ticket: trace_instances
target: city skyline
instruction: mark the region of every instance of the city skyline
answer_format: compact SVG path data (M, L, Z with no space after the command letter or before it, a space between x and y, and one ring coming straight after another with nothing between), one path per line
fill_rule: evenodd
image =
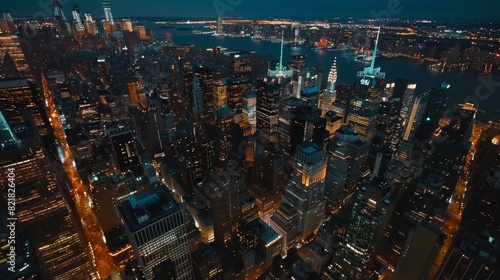
M366 0L347 2L323 0L316 1L314 5L308 5L300 1L287 1L285 5L278 1L270 2L262 0L252 1L241 0L237 1L216 0L212 1L194 0L179 2L167 2L159 0L150 0L138 2L134 0L111 0L110 3L112 7L114 16L119 18L138 17L208 18L221 17L248 17L265 18L284 17L317 19L338 17L383 18L391 17L396 18L421 19L470 19L493 20L497 19L497 12L500 8L500 2L493 0L488 0L479 5L475 2L465 1L460 2L447 0L438 2L430 0L419 1L401 0L391 0L379 2ZM33 0L32 6L13 0L7 0L0 3L0 12L9 11L15 16L38 16L50 14L53 10L50 1L40 3ZM101 0L79 1L60 0L64 11L69 16L74 3L78 5L82 13L90 13L99 18L104 17Z
M274 2L260 6L260 2L216 0L210 3L217 17L174 20L138 17L143 13L163 10L212 13L205 4L149 2L106 0L78 5L65 0L52 0L31 18L16 18L14 10L0 16L0 274L1 280L129 280L222 280L316 279L327 280L395 280L500 279L500 96L500 28L488 21L395 19L406 13L421 14L422 3L389 1L384 10L367 3L371 18L356 18L350 2ZM268 10L275 17L337 8L354 17L328 20L252 19L250 13L265 17ZM452 6L452 1L433 5L434 11L459 16L456 6L473 16L474 10L465 4ZM391 17L391 21L376 21L376 17ZM120 16L133 9L135 16ZM242 9L247 16L237 16Z

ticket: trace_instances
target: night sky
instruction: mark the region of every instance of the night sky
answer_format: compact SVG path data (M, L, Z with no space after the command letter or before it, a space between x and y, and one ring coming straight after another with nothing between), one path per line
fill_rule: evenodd
M500 1L496 0L482 0L478 1L464 0L359 0L355 1L337 0L319 0L313 1L307 0L276 0L272 1L264 0L185 0L181 1L167 0L110 0L114 17L150 16L155 17L215 17L219 16L228 17L246 16L253 17L283 16L290 17L308 17L313 18L343 16L352 16L368 18L375 18L383 10L389 11L388 7L393 6L392 17L407 18L456 18L499 19ZM0 11L8 10L15 16L38 16L52 13L51 0L0 0ZM71 18L71 9L75 3L79 5L81 13L90 12L97 17L103 16L101 0L84 0L79 1L67 0L61 0L66 17ZM214 6L220 7L218 12Z

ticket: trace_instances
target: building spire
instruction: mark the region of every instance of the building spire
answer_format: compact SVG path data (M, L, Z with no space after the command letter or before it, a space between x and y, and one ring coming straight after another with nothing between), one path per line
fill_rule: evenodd
M284 39L283 30L282 31L281 46L280 57L279 70L280 72L283 71L283 63L282 65L283 59L283 48L284 42L283 44Z
M375 62L377 51L379 38L380 32L381 27L379 26L377 34L377 36L374 47L373 56L371 62L370 68L371 72L373 72L375 64Z
M19 139L18 139L9 125L1 111L0 112L0 151L9 150L7 149L14 148L19 148L21 143Z

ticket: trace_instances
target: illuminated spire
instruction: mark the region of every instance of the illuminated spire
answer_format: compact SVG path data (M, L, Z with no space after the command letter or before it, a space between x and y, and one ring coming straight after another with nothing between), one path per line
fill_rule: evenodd
M372 71L373 72L375 64L375 62L377 51L379 38L380 32L380 26L379 26L377 34L377 36L374 47L373 56L371 62L370 68Z
M337 69L336 62L336 58L335 56L334 61L332 67L329 73L328 79L328 83L336 83L337 79Z
M17 138L8 124L4 116L0 110L0 151L3 151L12 148L19 148L21 142Z
M283 56L283 48L284 42L283 29L282 32L282 37L281 44L280 59L279 70L280 72L283 71L283 66L282 62Z
M335 92L335 87L337 79L337 71L336 58L335 56L333 64L328 76L327 85L327 90L332 94L336 93Z

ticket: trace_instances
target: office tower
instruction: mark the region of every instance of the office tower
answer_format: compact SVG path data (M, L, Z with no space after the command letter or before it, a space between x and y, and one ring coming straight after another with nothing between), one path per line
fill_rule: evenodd
M293 96L298 97L300 96L300 92L304 85L304 78L307 72L307 56L305 55L292 55L292 59L290 65L289 63L289 67L293 72L292 82L293 92Z
M255 132L257 121L256 113L257 105L257 92L253 91L252 91L243 95L243 112L245 115L245 117L248 121L252 128L252 133Z
M283 243L281 255L286 256L288 250L296 245L300 240L301 233L300 230L300 215L297 209L293 206L286 202L283 202L280 207L276 210L270 220L270 226L283 237Z
M103 0L103 2L102 3L104 12L105 20L110 23L111 26L114 26L114 21L109 0Z
M424 115L429 98L429 93L425 92L415 97L412 105L408 113L409 113L405 121L405 124L403 129L403 133L402 137L404 141L410 142L414 141L416 136L417 130L421 122Z
M332 106L334 101L335 101L335 88L337 80L337 73L336 58L335 56L334 61L332 67L329 73L327 83L327 87L323 93L322 94L320 104L320 108L322 112L323 117L327 112L333 110Z
M226 161L232 151L233 147L233 142L232 144L233 136L231 133L231 125L233 122L233 114L229 108L224 107L216 110L216 120L218 131L218 137L217 145L219 157L220 161Z
M35 85L30 83L25 79L11 79L7 80L0 80L0 102L4 110L4 117L14 126L22 125L27 119L26 111L33 116L34 121L40 134L45 135L49 133L48 123L48 119L43 109L41 100L36 90Z
M361 139L361 135L355 132L352 126L344 125L335 132L335 136L329 147L329 157L328 164L325 187L325 197L334 204L350 198L358 189L361 172L366 160L369 149L369 144Z
M354 85L352 94L353 98L349 101L347 109L347 123L353 126L356 132L360 133L362 135L362 139L369 142L374 136L379 103L384 87L384 83L385 73L381 72L379 68L374 67L379 37L380 29L379 29L375 43L373 56L370 67L365 68L363 71L359 71Z
M298 211L300 221L299 228L301 239L303 242L312 236L322 223L325 207L325 201L323 195L326 171L326 151L319 145L312 143L304 143L297 146L294 162L293 171L290 181L283 194L283 201L291 205Z
M276 231L262 220L258 218L258 221L253 225L257 240L256 244L257 250L265 259L264 263L266 268L270 266L273 262L274 258L282 252L283 246L283 237Z
M280 94L282 86L277 83L273 82L267 82L267 80L262 80L257 89L257 129L261 134L261 140L266 142L278 143L278 103L280 99Z
M279 119L278 129L279 139L279 146L283 151L286 164L290 167L290 172L293 164L293 159L295 151L292 148L292 143L291 126L293 121L297 115L297 108L305 104L304 100L294 97L289 97L284 99L279 102L279 109L278 113Z
M118 206L119 212L122 218L129 240L131 243L137 260L146 279L193 279L194 275L191 260L186 233L186 225L183 211L168 191L165 186L159 186L136 194L123 203Z
M239 193L240 189L244 184L243 174L236 168L237 164L233 161L229 161L226 165L225 169L216 171L210 173L210 180L204 187L204 192L210 202L213 222L214 238L215 241L219 246L228 247L231 241L231 235L237 228L240 218L240 204Z
M297 108L297 114L296 118L292 120L290 128L291 144L291 149L294 150L300 144L304 142L310 142L315 143L320 146L323 146L325 139L327 135L326 126L326 119L314 114L312 107L306 106L301 107Z
M127 83L128 93L129 91L130 104L133 106L138 106L140 102L139 97L138 89L137 84L135 80L132 80Z
M399 115L400 109L400 103L395 100L390 100L385 97L380 101L379 111L377 117L377 122L375 128L375 133L371 142L370 151L368 155L367 164L368 168L372 171L372 178L383 175L384 174L389 162L392 158L395 150L399 145L401 130L401 120Z
M455 107L454 115L452 117L449 124L443 127L438 139L435 140L435 147L431 154L425 159L425 171L428 173L434 173L445 179L445 185L442 196L446 199L451 196L460 177L464 171L463 168L466 162L467 156L471 145L469 141L472 134L476 111L477 111L473 104L468 103L462 104Z
M35 125L31 124L29 128L31 136L21 138L19 145L10 145L10 149L0 150L0 185L8 186L8 175L11 168L15 170L16 212L17 217L16 232L27 231L32 242L40 265L41 272L43 279L74 279L74 275L79 275L85 278L90 277L92 272L90 261L81 238L76 229L76 221L71 215L60 190L59 182L56 177L56 172L51 168L49 160L38 136ZM2 122L1 134L12 130ZM3 196L7 199L7 189L4 188ZM16 246L20 246L20 240L16 237Z
M110 187L113 193L115 201L118 204L127 200L137 192L136 183L136 177L130 172L126 172L124 173L116 174L110 177L109 180Z
M52 0L52 2L54 9L54 20L57 29L63 36L68 34L66 33L71 32L71 31L70 27L68 23L66 23L66 18L62 8L62 4L61 4L60 0Z
M428 139L431 139L435 129L438 127L440 118L441 118L448 96L447 91L451 85L444 83L439 87L433 88L428 91L429 99L421 122L417 132L417 139L421 141Z
M218 252L211 245L207 244L202 246L192 254L193 260L193 267L195 275L195 279L200 280L213 280L222 278L222 263L221 258Z
M246 78L240 78L236 79L227 79L227 107L233 112L233 116L236 123L240 124L243 120L243 105L242 103L243 99L243 95L251 91L251 86L250 79Z
M222 79L215 82L213 87L214 105L214 109L217 110L223 107L227 107L227 87L228 89L227 83L227 79Z
M325 128L327 133L326 137L324 141L324 147L327 148L330 142L334 137L335 136L335 132L342 127L342 118L332 111L328 111L325 115L324 117L326 121L326 126Z
M260 218L269 223L269 218L279 206L281 201L281 195L285 186L284 161L282 155L272 144L262 146L258 145L255 154L255 159L253 171L253 185L250 191L256 200Z
M124 31L133 32L133 27L132 20L130 19L123 19L121 23L122 25L122 32Z
M349 110L347 114L347 123L352 126L353 126L356 132L362 134L362 140L370 142L374 135L375 131L376 122L377 114L379 107L379 103L377 102L368 101L358 98L353 98L349 106Z
M0 34L0 55L2 62L2 68L0 73L0 77L7 78L18 78L20 77L28 79L30 82L34 82L33 74L31 73L30 68L26 59L24 51L18 36L14 35L6 35Z
M132 131L128 123L124 121L118 121L110 124L107 129L107 134L110 140L113 151L115 164L117 172L124 172L131 171L134 176L140 176L142 173L142 169L140 163L139 157L137 153L136 145L136 141Z
M93 35L99 34L97 33L100 31L98 31L96 23L93 18L93 16L89 13L85 13L85 20L84 25L87 33Z
M249 52L239 51L231 52L225 54L229 56L230 60L229 70L231 79L237 79L241 78L252 79L252 73L251 56Z
M199 85L201 89L203 98L202 96L203 113L207 115L213 115L215 110L214 105L213 82L213 71L211 68L199 66L194 69L195 74L199 79Z
M370 279L373 262L375 258L375 250L384 231L385 225L394 205L390 196L390 186L384 182L373 182L360 188L356 196L352 213L345 233L341 238L339 250L335 254L333 260L333 268L327 272L335 278L341 276L347 279Z
M108 66L104 57L99 57L97 61L98 67L98 78L101 83L104 87L105 89L109 89L111 86L111 77L108 68Z
M335 88L335 100L332 105L332 111L334 112L343 119L343 122L345 122L347 117L347 110L348 106L353 94L352 88L353 87L340 84L338 84Z
M199 76L194 75L193 77L193 81L192 94L191 99L193 103L192 109L195 120L197 120L199 115L200 114L204 111L203 104L203 92L200 85L200 81L198 77Z
M408 215L418 221L423 220L436 226L441 227L443 217L439 217L439 210L447 211L441 208L440 201L444 200L440 197L441 191L444 185L444 179L434 174L431 174L420 179L417 184L415 191L411 195L408 202Z
M470 138L472 133L475 117L477 110L472 103L468 103L464 104L460 104L456 106L453 114L448 125L444 127L440 137L446 138L446 140L451 141L458 143L465 144L469 143Z
M85 30L85 28L82 22L81 16L80 15L78 6L75 4L72 10L72 14L75 26L77 32L81 32Z

